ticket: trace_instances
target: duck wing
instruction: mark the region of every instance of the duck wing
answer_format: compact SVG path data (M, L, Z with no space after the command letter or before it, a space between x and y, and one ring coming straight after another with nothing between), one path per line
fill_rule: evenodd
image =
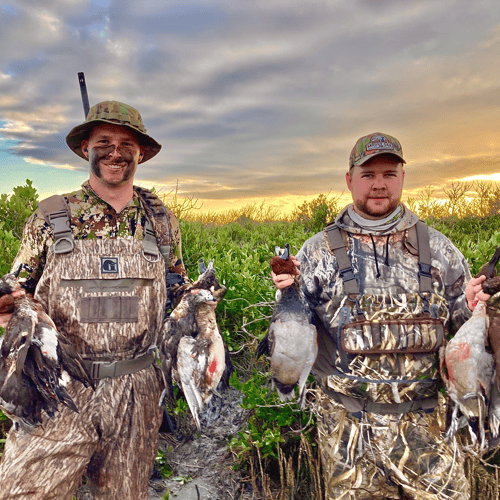
M200 418L200 414L204 406L203 396L200 387L200 383L205 374L208 360L208 341L205 339L195 339L191 337L183 337L180 341L177 356L177 368L180 380L181 387L195 422L198 430L201 430Z

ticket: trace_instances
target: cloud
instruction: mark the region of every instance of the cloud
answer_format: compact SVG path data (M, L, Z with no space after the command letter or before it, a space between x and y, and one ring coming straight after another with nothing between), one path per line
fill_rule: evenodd
M445 184L462 177L498 173L499 144L497 119L500 105L499 95L500 15L495 0L454 0L409 2L360 0L323 2L291 0L236 2L229 0L182 1L42 0L35 3L19 0L0 6L0 45L6 49L0 55L0 136L9 139L11 157L84 172L88 166L66 147L64 137L72 127L83 120L77 73L84 70L91 104L112 98L139 108L149 133L163 145L162 153L140 168L138 179L167 186L178 179L185 192L204 199L305 195L344 189L348 155L357 137L378 130L399 137L408 161L406 185L411 190L428 183Z

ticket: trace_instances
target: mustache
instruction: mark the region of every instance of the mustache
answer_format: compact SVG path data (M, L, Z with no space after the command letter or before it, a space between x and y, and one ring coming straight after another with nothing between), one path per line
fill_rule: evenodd
M109 146L95 146L92 150L93 154L94 152L95 159L99 161L104 159L113 154L116 149L119 155L119 156L116 160L117 163L122 162L131 163L133 160L133 155L127 148L121 147L116 148L116 145L111 145Z

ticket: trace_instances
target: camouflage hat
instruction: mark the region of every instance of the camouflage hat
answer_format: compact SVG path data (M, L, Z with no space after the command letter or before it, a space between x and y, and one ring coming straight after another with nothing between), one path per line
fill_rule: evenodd
M393 137L382 133L376 132L371 134L361 137L356 143L350 154L349 163L349 169L361 165L370 159L381 154L391 154L397 156L404 165L406 163L404 159L401 145L399 141Z
M134 132L144 149L144 155L142 163L154 157L161 150L161 145L146 133L140 113L133 107L117 101L103 101L91 107L84 123L73 128L66 137L66 141L71 150L81 157L87 160L81 149L81 144L82 140L87 139L92 128L99 123L109 123L126 127Z

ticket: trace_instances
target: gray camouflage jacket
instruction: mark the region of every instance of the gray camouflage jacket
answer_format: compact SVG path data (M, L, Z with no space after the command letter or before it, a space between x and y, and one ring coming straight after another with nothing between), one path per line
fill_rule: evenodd
M335 365L339 367L339 326L342 308L346 303L346 294L336 258L329 250L324 231L306 241L296 256L301 264L301 289L311 314L311 321L317 322L319 331L319 354L313 371L331 389L348 395L368 397L376 402L389 403L407 401L413 398L425 398L435 395L439 380L438 341L434 347L434 351L426 354L406 354L403 349L399 352L357 355L352 354L348 357L349 373L359 380L333 375ZM404 206L404 213L396 226L387 231L369 233L351 220L345 207L336 219L336 224L348 234L348 252L359 287L364 311L368 318L378 316L381 308L388 311L389 316L411 318L421 312L423 305L419 294L418 267L418 255L408 240L408 229L417 223L418 217ZM445 335L452 335L471 316L465 298L465 287L471 276L465 259L458 249L443 234L429 227L431 255L431 270L434 293L431 299L431 308L435 317L441 318L446 330ZM417 337L429 334L421 326ZM382 383L391 380L398 384ZM427 379L434 383L420 383ZM393 343L398 344L398 339L392 339ZM379 383L367 383L368 379Z

